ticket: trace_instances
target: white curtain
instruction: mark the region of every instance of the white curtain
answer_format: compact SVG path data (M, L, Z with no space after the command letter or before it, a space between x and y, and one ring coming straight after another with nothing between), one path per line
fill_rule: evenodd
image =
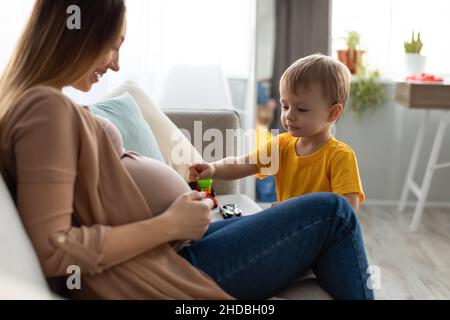
M161 89L167 72L175 65L216 65L221 67L226 77L244 79L250 82L254 75L253 67L255 30L254 23L256 12L255 0L127 0L127 22L128 28L126 41L121 49L121 71L117 73L109 72L87 95L68 88L64 92L80 103L89 103L98 99L126 80L134 80L155 100L159 102ZM30 12L34 0L6 1L0 11L0 32L2 44L0 52L0 70L4 68Z
M2 3L0 14L0 69L2 72L4 68L9 60L11 54L30 14L34 1L35 0L21 0L17 1L11 1Z

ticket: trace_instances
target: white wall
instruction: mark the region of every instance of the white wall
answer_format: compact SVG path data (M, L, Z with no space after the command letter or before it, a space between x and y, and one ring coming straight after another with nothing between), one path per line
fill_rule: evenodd
M391 82L383 84L387 94L387 102L374 114L364 114L361 120L356 120L347 109L337 125L337 137L352 147L357 155L362 181L368 200L374 201L391 202L399 201L413 147L416 137L420 120L423 115L423 111L419 110L408 109L395 102L395 83ZM420 186L423 178L440 116L443 111L433 111L431 115L427 133L425 137L422 151L416 172L415 180ZM450 203L450 167L436 171L432 183L429 196L429 201ZM448 130L445 138L440 156L440 162L450 162L450 130ZM416 197L411 195L409 199L415 201Z

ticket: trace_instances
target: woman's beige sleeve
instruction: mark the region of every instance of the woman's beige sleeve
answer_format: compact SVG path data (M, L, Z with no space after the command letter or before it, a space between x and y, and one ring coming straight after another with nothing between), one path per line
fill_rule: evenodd
M79 152L79 130L76 107L72 105L63 97L54 92L42 90L25 99L24 111L14 125L12 137L16 167L17 186L16 195L17 206L26 229L36 250L45 274L49 277L66 275L67 268L72 265L80 267L82 272L93 275L102 271L104 267L100 263L103 253L106 240L110 232L110 227L100 225L86 226L79 228L73 227L71 221L74 205L74 191L77 175L77 167Z

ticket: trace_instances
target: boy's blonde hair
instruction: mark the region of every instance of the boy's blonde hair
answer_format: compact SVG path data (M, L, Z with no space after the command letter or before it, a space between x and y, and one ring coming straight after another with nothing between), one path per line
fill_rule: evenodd
M300 90L310 91L312 85L318 85L323 95L329 102L330 106L340 102L344 108L349 97L351 78L351 74L348 68L343 64L334 58L320 54L314 54L300 59L293 63L284 73L280 81L280 86L286 86L287 90L297 95Z

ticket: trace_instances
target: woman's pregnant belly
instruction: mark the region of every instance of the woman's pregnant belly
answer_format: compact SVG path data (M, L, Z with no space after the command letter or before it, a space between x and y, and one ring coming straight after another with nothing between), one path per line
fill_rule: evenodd
M189 186L177 172L165 164L153 159L146 157L134 152L125 152L123 145L123 141L120 132L110 120L93 114L93 116L102 126L109 137L113 146L121 160L144 197L154 216L161 214L182 194L191 191Z
M139 155L133 152L127 152L122 158L122 162L126 168L143 195L151 210L154 216L161 214L181 195L191 190L189 186L177 172L165 164L153 159Z

